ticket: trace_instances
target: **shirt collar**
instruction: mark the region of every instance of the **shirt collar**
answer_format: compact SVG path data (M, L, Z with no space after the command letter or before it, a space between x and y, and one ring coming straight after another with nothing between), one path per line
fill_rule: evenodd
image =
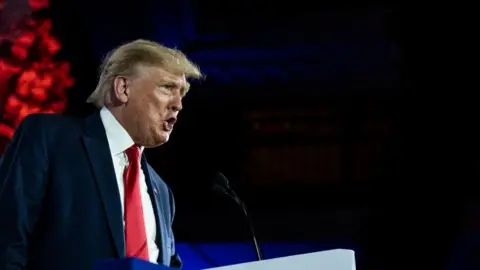
M128 133L124 128L117 120L109 110L104 106L100 111L100 117L105 129L108 142L110 149L111 155L115 156L122 153L134 144L133 140ZM140 147L141 153L143 152L144 146Z

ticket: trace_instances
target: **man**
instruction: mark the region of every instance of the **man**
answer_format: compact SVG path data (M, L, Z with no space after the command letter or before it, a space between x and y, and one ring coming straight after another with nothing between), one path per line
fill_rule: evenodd
M78 119L60 115L37 114L26 117L19 127L0 161L0 270L34 269L89 270L97 261L112 258L136 257L168 266L181 267L181 262L175 251L172 224L175 209L173 196L167 186L149 165L141 153L144 148L156 147L167 142L182 106L182 99L189 89L188 78L198 78L202 76L198 68L179 51L146 40L138 40L119 47L111 52L102 65L98 86L87 101L97 106L99 111L85 119Z

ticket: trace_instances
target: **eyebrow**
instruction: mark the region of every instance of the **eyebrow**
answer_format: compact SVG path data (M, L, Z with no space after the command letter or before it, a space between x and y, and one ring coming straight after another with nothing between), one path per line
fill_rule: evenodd
M180 88L180 92L182 96L185 96L188 91L190 87L190 85L188 81L187 80L183 86L179 86L182 85L173 80L166 79L156 84L159 85L166 85L178 88Z

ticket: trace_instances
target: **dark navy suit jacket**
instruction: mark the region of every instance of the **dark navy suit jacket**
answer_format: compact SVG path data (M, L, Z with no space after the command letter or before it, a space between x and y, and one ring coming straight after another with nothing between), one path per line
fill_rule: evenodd
M98 112L84 119L52 114L38 114L27 116L18 127L9 145L0 160L0 270L36 269L43 270L91 270L95 262L104 259L125 257L124 233L120 198L107 138ZM181 262L175 251L172 224L174 213L174 201L171 191L142 156L142 165L153 206L157 225L157 244L160 250L158 263L174 267L181 267Z

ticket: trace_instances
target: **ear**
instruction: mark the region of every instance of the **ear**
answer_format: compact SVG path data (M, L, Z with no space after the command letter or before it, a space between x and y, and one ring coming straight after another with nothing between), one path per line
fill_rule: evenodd
M123 104L127 102L128 100L129 95L130 91L128 81L129 80L125 77L121 76L117 76L114 80L114 97L115 101L113 102L118 103L116 102Z

